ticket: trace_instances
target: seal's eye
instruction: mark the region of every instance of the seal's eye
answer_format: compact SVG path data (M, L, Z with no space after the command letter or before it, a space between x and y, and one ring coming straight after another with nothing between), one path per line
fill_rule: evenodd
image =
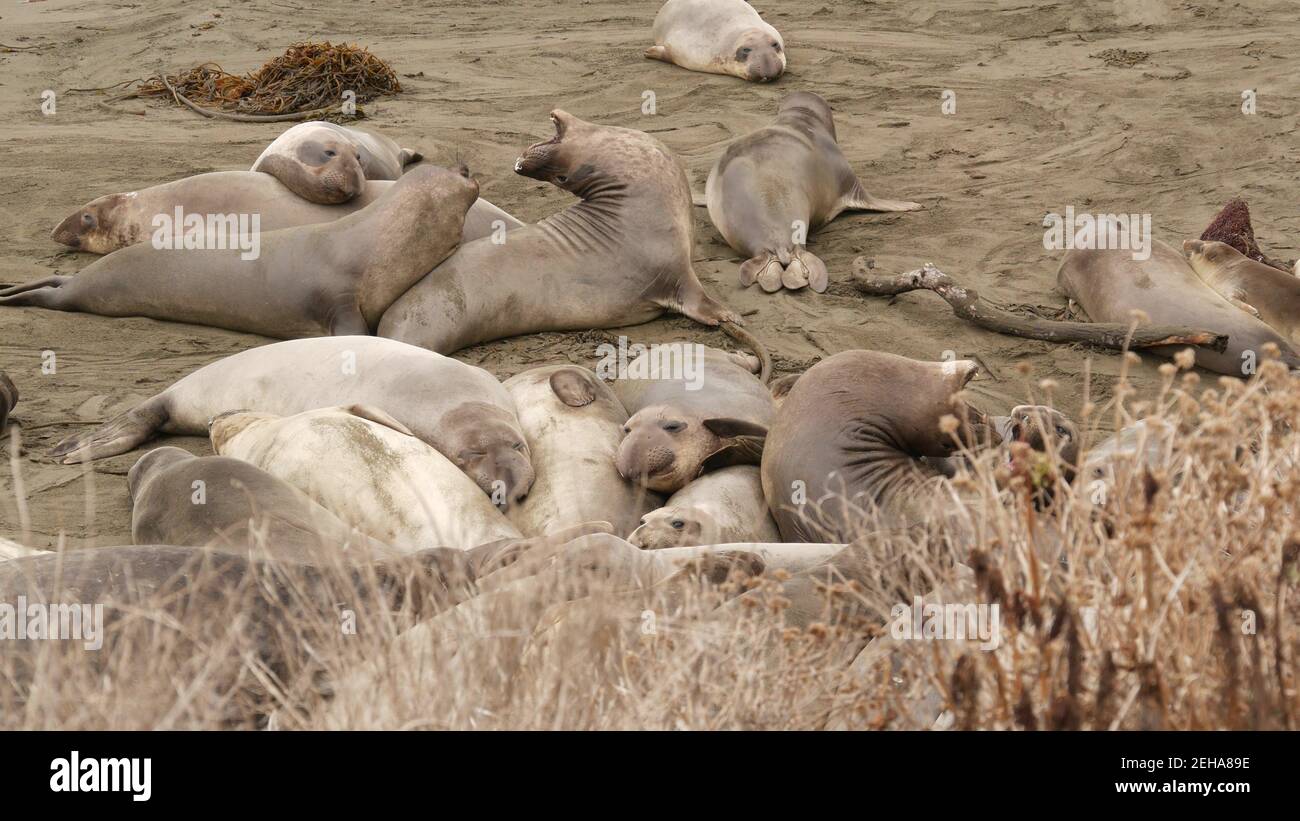
M779 43L773 42L772 45L773 50L779 53L782 49L782 47Z
M512 446L514 450L522 452L525 448L525 444L522 442L518 442Z
M82 220L83 224L89 226L94 224L94 218L91 214L87 213L82 215Z
M560 184L567 183L568 179L567 175L557 175L556 180Z
M670 524L672 528L676 530L680 530L684 528L684 520L676 519L672 520Z
M1056 426L1056 435L1067 438L1069 437L1069 433L1065 428L1061 426Z
M671 433L679 432L684 429L685 425L680 422L674 421L672 422L666 422L661 426L664 431Z
M748 47L743 47L738 51L738 56L743 59L748 57L752 53L752 49Z
M331 159L337 156L337 152L332 149L328 149L324 151L325 157Z

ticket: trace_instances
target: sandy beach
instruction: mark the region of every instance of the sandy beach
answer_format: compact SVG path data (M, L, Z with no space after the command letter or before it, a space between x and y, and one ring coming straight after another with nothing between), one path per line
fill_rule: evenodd
M1074 3L764 0L754 5L785 36L790 68L777 83L759 86L644 59L658 0L414 2L218 2L201 7L148 0L126 3L85 0L8 1L0 12L0 52L0 283L11 284L80 269L98 258L52 243L50 229L89 199L209 171L244 169L285 126L214 121L158 100L129 100L106 107L98 88L212 61L235 73L252 70L297 40L331 40L361 44L391 64L406 90L367 106L366 126L421 149L432 163L467 162L487 199L528 222L567 207L570 195L511 172L521 148L552 133L547 113L559 107L587 120L652 132L681 157L698 189L726 142L771 120L781 97L794 90L816 91L833 105L841 148L873 195L921 202L925 210L902 214L845 214L813 236L809 246L831 269L829 292L765 293L738 283L739 259L697 207L695 264L702 280L772 351L777 373L797 372L842 349L877 349L920 359L973 356L991 369L971 385L976 404L999 413L1024 400L1040 378L1056 382L1056 404L1074 414L1086 393L1107 398L1122 362L1116 354L1000 336L971 327L930 292L889 300L864 298L849 283L853 258L867 254L882 272L903 272L930 261L997 302L1056 310L1066 303L1054 280L1061 253L1043 248L1043 216L1068 207L1102 213L1150 213L1155 238L1173 242L1198 235L1228 198L1245 197L1262 247L1282 260L1300 257L1300 208L1295 195L1300 89L1286 64L1300 35L1300 7L1285 0L1249 0L1229 6L1160 0ZM0 308L0 365L19 386L21 495L9 469L0 471L0 535L40 547L130 544L130 505L124 476L141 450L82 466L56 465L47 453L60 438L113 416L204 364L269 340L204 327L26 308ZM623 332L636 341L691 340L730 347L722 333L670 316L632 329L528 336L478 346L456 354L504 378L537 364L596 362L596 345ZM1139 387L1157 384L1159 360L1145 359L1135 372ZM211 452L206 439L157 439L200 453ZM25 495L31 533L25 534L16 496ZM1242 112L1244 90L1256 92L1256 113ZM55 91L56 112L42 114L44 91ZM655 113L642 113L647 91L653 92ZM944 114L945 90L957 107Z

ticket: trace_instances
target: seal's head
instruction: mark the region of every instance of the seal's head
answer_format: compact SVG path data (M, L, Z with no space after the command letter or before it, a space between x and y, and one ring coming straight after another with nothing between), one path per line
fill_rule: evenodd
M529 448L514 416L501 408L487 403L475 402L464 404L444 416L440 423L443 446L439 448L491 498L494 504L504 510L525 500L535 478Z
M788 95L781 100L778 110L778 117L792 117L816 123L829 132L833 139L836 135L832 111L826 100L816 93L805 91L797 91Z
M138 241L140 237L131 235L123 212L136 194L131 192L106 195L93 200L61 222L52 232L51 237L54 241L76 249L96 254L107 254Z
M786 57L781 37L773 30L752 29L742 33L735 44L731 60L728 65L730 72L743 79L755 82L771 82L780 77L786 68Z
M625 435L616 454L616 466L621 476L651 490L667 493L675 492L697 477L710 461L728 451L735 451L739 462L758 463L766 430L760 426L739 419L706 417L668 405L656 405L644 408L629 418L624 427Z
M1067 472L1071 474L1078 461L1079 451L1079 435L1077 427L1066 415L1051 407L1040 405L1019 405L1011 410L1006 439L1013 442L1027 443L1033 450L1044 453L1049 452L1049 442L1056 451Z
M129 497L136 502L142 488L154 476L166 468L179 462L197 458L189 452L177 447L165 446L150 451L138 459L128 472L127 476Z
M363 191L366 180L359 148L343 135L329 128L322 127L303 130L291 143L275 153L263 157L254 169L270 174L299 196L310 201L325 204L337 204L349 201Z
M1246 258L1240 251L1228 244L1218 241L1184 240L1183 245L1183 252L1195 272L1203 279L1220 272L1233 264Z
M718 529L715 518L700 506L667 506L650 512L641 518L639 526L628 537L629 543L646 550L652 550L714 543L718 537Z
M549 114L556 132L551 139L530 145L516 161L514 171L520 175L547 182L584 199L646 183L659 187L679 181L683 188L681 196L689 196L689 189L679 163L661 142L645 132L587 122L557 108Z

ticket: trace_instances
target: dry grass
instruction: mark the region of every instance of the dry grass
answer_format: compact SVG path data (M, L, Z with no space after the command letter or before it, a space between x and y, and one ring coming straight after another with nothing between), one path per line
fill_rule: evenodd
M93 653L69 642L43 642L34 656L0 647L0 728L260 727L303 728L901 728L934 727L1131 729L1290 728L1294 726L1296 636L1285 615L1297 578L1300 438L1288 421L1300 416L1300 388L1278 363L1267 360L1251 382L1222 379L1210 387L1170 363L1161 392L1138 401L1122 381L1112 402L1083 408L1081 426L1094 441L1101 418L1120 428L1142 418L1176 430L1153 458L1117 460L1105 480L1085 473L1066 486L1051 459L1017 446L1009 459L984 454L956 479L926 527L886 531L866 513L857 547L880 564L870 583L825 585L826 611L785 626L791 584L779 572L749 578L721 563L687 568L667 578L603 537L587 537L532 575L509 568L479 581L478 595L409 587L422 568L331 567L316 574L259 563L236 573L207 558L150 599L119 610L104 649ZM885 623L892 608L915 593L959 603L998 603L1002 644L986 652L965 641L891 641ZM356 634L340 629L344 609L356 613Z

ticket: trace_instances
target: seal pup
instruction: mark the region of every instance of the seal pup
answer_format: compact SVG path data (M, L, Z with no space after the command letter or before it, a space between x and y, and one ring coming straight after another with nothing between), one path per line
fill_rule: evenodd
M707 295L692 267L693 231L689 185L681 162L658 140L643 132L585 122L559 109L551 113L556 137L530 146L516 162L515 173L549 182L580 197L582 201L555 215L507 234L504 244L482 239L467 244L418 282L390 307L379 324L378 335L417 344L440 353L450 353L474 344L533 332L609 328L645 323L672 309L706 325L741 324L737 315Z
M787 61L783 39L776 29L764 21L749 3L742 0L668 0L657 13L652 30L655 45L646 50L645 56L695 71L733 75L745 80L764 83L776 80L785 70Z
M316 204L298 196L271 175L246 171L208 172L134 191L109 194L92 200L62 221L50 234L53 241L82 251L102 255L150 239L161 229L163 215L174 221L178 208L181 214L224 215L257 214L262 232L335 221L372 204L394 185L389 181L367 181L361 193L344 203L333 205ZM520 227L523 223L488 201L478 197L466 215L460 241L467 242Z
M770 391L755 374L758 360L746 354L731 353L699 344L675 343L672 348L651 347L628 364L625 376L613 382L613 388L631 415L624 427L625 435L619 446L616 465L622 476L658 493L674 493L705 471L733 464L759 464L764 436L775 412ZM665 349L677 359L663 359Z
M838 146L831 108L818 94L800 91L788 95L781 101L775 122L730 142L708 175L705 198L710 218L730 247L749 258L740 266L740 283L747 287L756 282L769 293L784 287L793 290L808 286L818 293L826 291L829 275L824 262L805 248L807 236L846 210L908 212L922 208L918 203L877 198L867 193Z
M273 556L292 559L313 559L341 550L366 559L393 555L391 546L361 533L296 488L248 462L223 456L198 457L178 447L161 447L144 454L128 471L128 488L132 502L132 541L138 544L169 544L201 547L213 543L235 552L258 552L264 547Z
M311 202L330 204L345 202L361 193L367 180L396 180L402 175L406 166L422 159L421 153L402 148L390 138L374 133L323 121L313 121L293 125L276 138L256 159L250 170L271 175L300 197Z
M4 437L8 430L8 418L18 401L19 395L17 388L5 372L0 369L0 438Z
M1294 344L1300 344L1300 279L1273 266L1251 259L1227 243L1186 240L1183 244L1183 251L1199 279L1218 294L1264 322Z
M761 465L763 492L784 541L848 543L871 525L871 515L878 512L884 524L904 526L930 518L948 480L920 458L946 458L959 451L958 440L972 447L995 436L983 414L963 403L957 394L978 369L973 361L924 362L878 351L851 350L831 356L810 368L792 386L768 432ZM953 436L940 430L945 415L959 420Z
M261 233L258 251L252 258L245 248L233 248L166 250L141 243L97 260L75 276L53 276L0 291L0 305L31 306L112 316L139 316L199 324L279 338L370 333L386 308L431 266L446 258L458 244L466 212L477 198L478 186L468 175L426 165L406 175L371 206L334 222Z
M511 505L525 497L534 482L529 450L510 395L493 376L483 369L406 344L376 337L354 336L294 340L255 347L204 366L153 397L98 428L66 438L51 453L66 464L103 458L129 451L158 433L207 435L211 418L235 410L258 411L286 416L318 408L355 404L380 408L467 473L487 495L504 487L506 501Z
M528 499L510 509L509 518L526 536L538 536L556 529L598 519L611 522L614 534L624 538L636 527L642 515L660 505L662 498L622 478L614 464L627 415L621 401L591 370L572 365L554 365L529 369L502 383L514 400L522 428L529 445L536 478Z
M400 551L414 552L434 545L465 549L496 540L521 537L519 532L469 478L443 455L415 437L408 428L377 408L355 406L317 409L289 416L266 413L235 412L216 416L209 431L214 452L248 462L295 487L343 520Z
M752 465L735 465L702 475L671 496L664 506L643 516L640 525L627 539L630 543L643 549L660 549L686 546L748 542L777 542L781 538L763 495L760 469Z
M1281 349L1283 363L1300 368L1300 357L1283 336L1258 319L1238 309L1202 282L1183 255L1166 243L1153 239L1148 260L1134 260L1129 250L1071 250L1066 253L1057 272L1057 283L1067 296L1079 304L1093 321L1121 323L1132 322L1131 311L1140 308L1154 325L1194 327L1228 335L1227 349L1221 353L1205 348L1193 348L1197 365L1219 373L1241 377L1251 373L1265 343L1272 342ZM1153 354L1172 358L1183 346L1149 348Z

